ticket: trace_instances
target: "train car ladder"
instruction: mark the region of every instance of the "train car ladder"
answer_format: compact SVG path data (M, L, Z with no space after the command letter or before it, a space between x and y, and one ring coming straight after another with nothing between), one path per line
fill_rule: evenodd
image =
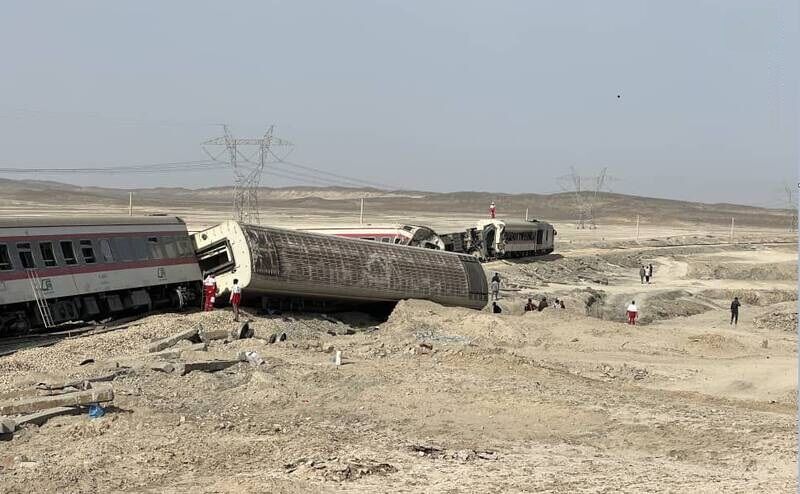
M31 287L41 318L45 328L51 328L55 326L47 299L42 289L42 283L35 269L26 270Z

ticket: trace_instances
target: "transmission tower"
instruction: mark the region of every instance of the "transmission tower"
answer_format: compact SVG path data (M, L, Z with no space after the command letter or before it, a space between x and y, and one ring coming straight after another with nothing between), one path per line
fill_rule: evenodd
M608 175L607 168L603 168L600 173L596 176L589 177L580 175L573 167L570 167L570 174L558 178L563 190L573 195L573 213L576 219L576 227L579 229L596 229L597 227L595 220L599 201L599 194L607 187L607 183L614 179Z
M233 216L237 221L253 224L260 224L258 197L262 174L266 165L277 160L284 159L292 149L292 143L274 136L274 125L269 127L262 138L235 138L230 132L227 125L223 125L223 136L212 138L202 143L203 150L215 161L228 164L234 172ZM286 152L280 157L275 151L276 146L285 148Z
M798 208L796 190L794 186L788 183L784 185L785 194L786 208L790 210L789 232L793 232L798 230ZM800 184L796 185L800 186Z

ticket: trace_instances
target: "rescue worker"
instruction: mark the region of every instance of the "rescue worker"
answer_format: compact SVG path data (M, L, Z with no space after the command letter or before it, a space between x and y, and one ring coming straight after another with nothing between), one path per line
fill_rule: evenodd
M533 303L531 298L528 298L527 303L524 308L525 313L526 312L531 312L536 310L537 308L535 304Z
M499 295L500 285L499 278L493 278L490 284L490 288L493 299L494 301L499 300Z
M628 306L626 311L629 325L635 325L635 322L638 317L638 308L633 300L629 306Z
M496 202L492 201L489 208L490 217L491 219L495 219L496 215L496 208L495 203Z
M231 288L230 302L233 310L234 316L234 321L237 322L239 321L239 308L241 301L241 288L238 283L239 282L238 278L233 280L233 285Z
M203 283L204 304L203 311L212 311L214 306L215 300L216 295L218 290L216 282L214 275L210 273L205 279Z
M640 268L639 272L641 283L642 284L646 283L645 282L645 278L646 272L644 265L641 265Z
M732 302L730 307L731 313L731 319L730 324L738 326L738 320L739 308L741 305L737 295Z
M492 312L496 314L502 313L502 310L500 306L495 302L493 302L492 305Z

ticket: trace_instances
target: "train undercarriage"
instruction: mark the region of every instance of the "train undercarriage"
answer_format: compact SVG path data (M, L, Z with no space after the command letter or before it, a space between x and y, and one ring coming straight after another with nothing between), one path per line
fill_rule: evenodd
M200 283L180 283L123 290L42 300L42 307L34 301L0 306L0 337L23 334L69 322L92 321L166 308L182 308L200 305Z

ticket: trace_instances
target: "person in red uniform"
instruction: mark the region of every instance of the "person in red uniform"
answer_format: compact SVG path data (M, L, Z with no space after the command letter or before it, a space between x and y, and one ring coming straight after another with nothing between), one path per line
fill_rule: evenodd
M495 219L496 215L496 207L494 201L492 201L489 208L490 217L491 219Z
M212 311L214 306L215 299L217 292L217 286L215 278L213 274L209 274L205 279L203 283L204 304L203 311Z
M630 305L627 308L628 325L635 325L635 322L638 316L638 309L636 306L635 301L632 301Z
M238 278L233 280L233 285L231 288L230 302L233 309L234 317L234 321L239 322L239 308L241 300L241 288L238 283L239 282Z

